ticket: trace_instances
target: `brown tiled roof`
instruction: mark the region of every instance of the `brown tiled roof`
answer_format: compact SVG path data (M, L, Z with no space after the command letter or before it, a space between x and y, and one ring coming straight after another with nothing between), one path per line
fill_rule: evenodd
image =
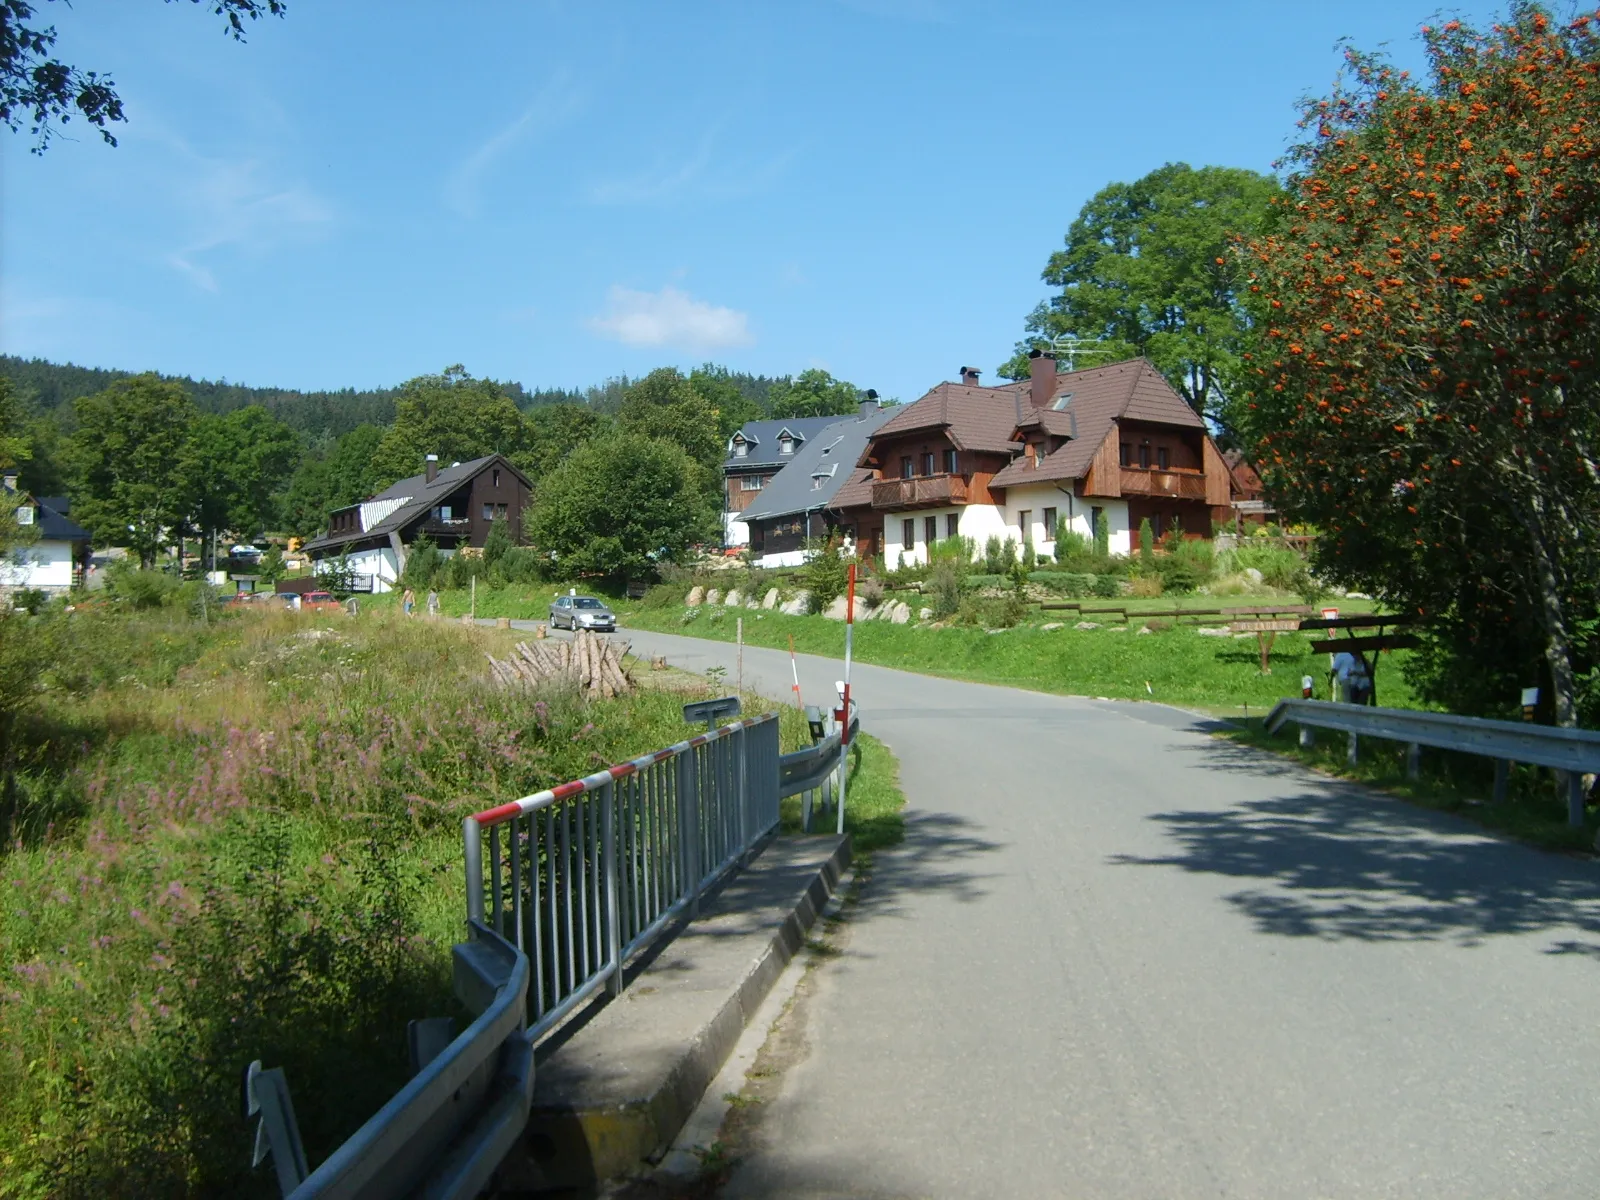
M939 384L914 403L908 405L877 431L874 440L926 429L947 429L952 442L961 450L1009 453L1016 448L1012 436L1018 422L1027 413L1029 382L1023 381L994 387L972 386L947 382Z
M874 472L870 469L854 467L850 476L845 483L835 494L828 507L833 510L839 511L851 508L870 505L872 496L872 485L875 479Z
M1087 471L1115 421L1128 419L1205 429L1204 422L1148 361L1142 358L1058 375L1056 394L1072 393L1066 412L1057 413L1051 409L1040 415L1052 418L1074 414L1077 426L1076 437L1031 467L1019 457L996 475L990 486L1000 488L1028 483L1081 478Z

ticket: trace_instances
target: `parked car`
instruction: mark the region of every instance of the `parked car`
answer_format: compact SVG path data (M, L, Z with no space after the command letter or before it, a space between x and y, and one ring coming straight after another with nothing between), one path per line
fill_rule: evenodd
M254 545L242 544L236 544L230 549L229 556L236 561L242 562L258 563L264 555L263 551Z
M295 592L281 592L276 594L276 599L283 603L286 608L297 611L302 607L302 598L300 594Z
M553 627L576 630L580 628L601 631L614 631L616 627L616 615L600 600L590 596L564 595L554 599L549 608L550 622Z
M314 611L342 611L342 604L328 591L312 591L304 594L302 598L302 608Z

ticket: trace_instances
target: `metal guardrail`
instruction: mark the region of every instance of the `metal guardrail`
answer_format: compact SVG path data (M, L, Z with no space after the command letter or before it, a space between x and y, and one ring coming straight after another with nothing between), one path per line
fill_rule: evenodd
M1600 772L1600 731L1572 729L1438 713L1363 706L1303 699L1281 699L1266 718L1266 730L1274 735L1288 721L1300 724L1304 743L1312 727L1344 732L1350 737L1350 760L1354 764L1359 736L1370 736L1409 744L1407 769L1412 778L1417 775L1420 747L1426 746L1496 759L1495 799L1503 801L1510 764L1517 762L1547 767L1567 774L1568 824L1582 826L1584 815L1583 774Z
M685 910L694 911L700 894L778 824L779 739L776 714L736 722L573 782L467 817L463 828L468 916L513 942L532 962L532 980L528 995L529 1037L536 1040L606 985L615 996L623 989L625 962Z
M831 717L826 720L827 733L810 747L784 755L779 760L779 798L800 795L804 797L801 821L803 830L811 831L813 813L818 808L830 812L839 795L842 766L840 752L841 732ZM854 741L860 727L859 713L852 701L850 741ZM816 710L808 709L808 716ZM813 723L814 732L819 725Z
M285 1200L384 1200L421 1195L434 1200L465 1200L480 1193L526 1125L534 1083L533 1042L524 1028L530 963L525 953L476 921L470 925L471 940L453 947L455 993L478 1018L456 1038L448 1018L413 1022L410 1032L415 1074L411 1081L313 1172L309 1173L283 1071L252 1063L245 1080L246 1117L259 1116L254 1161L258 1166L270 1152Z

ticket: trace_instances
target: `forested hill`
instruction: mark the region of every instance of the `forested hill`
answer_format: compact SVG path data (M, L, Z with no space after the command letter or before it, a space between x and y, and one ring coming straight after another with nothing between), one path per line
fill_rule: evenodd
M310 392L196 379L185 376L162 376L183 385L201 411L222 414L256 403L303 435L338 437L363 424L384 426L393 422L398 387L360 390L352 388ZM116 380L130 377L134 372L53 363L43 359L0 355L0 376L9 377L26 407L39 414L67 416L73 400L100 392ZM498 382L498 386L524 411L556 403L584 404L602 413L615 413L631 380L624 375L584 389L548 388L528 391L519 381ZM723 371L724 378L764 410L775 379L767 376Z

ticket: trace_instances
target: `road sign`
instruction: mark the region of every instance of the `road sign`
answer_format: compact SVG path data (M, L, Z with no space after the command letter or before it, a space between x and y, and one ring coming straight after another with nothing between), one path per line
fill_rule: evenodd
M738 696L729 696L721 698L691 703L683 706L683 718L688 723L706 722L709 726L714 724L716 720L726 717L738 717L741 712L741 705Z
M1291 619L1263 620L1245 620L1232 622L1230 627L1233 632L1241 633L1286 632L1299 630L1301 626L1300 618Z

